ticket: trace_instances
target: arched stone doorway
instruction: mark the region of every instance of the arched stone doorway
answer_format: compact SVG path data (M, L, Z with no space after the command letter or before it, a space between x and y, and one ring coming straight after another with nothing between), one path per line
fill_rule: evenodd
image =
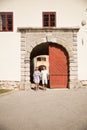
M30 80L32 84L33 82L33 76L34 68L38 66L35 66L34 58L41 55L46 55L44 56L48 55L49 57L49 82L48 80L49 85L48 83L49 88L69 88L69 83L68 85L69 81L69 56L66 50L63 46L56 43L48 42L44 43L42 43L34 47L31 52L30 57ZM44 65L42 64L41 64L42 66Z
M68 86L69 88L73 88L78 86L78 70L77 53L77 34L79 30L79 28L77 27L73 27L69 28L20 28L17 30L21 32L21 87L25 87L27 86L29 88L31 84L31 64L33 65L32 59L36 56L42 54L44 55L44 52L47 56L48 54L48 43L57 44L61 51L61 48L64 48L64 55L66 51L67 52L66 54L67 60L66 60L68 64ZM39 50L40 48L40 52Z

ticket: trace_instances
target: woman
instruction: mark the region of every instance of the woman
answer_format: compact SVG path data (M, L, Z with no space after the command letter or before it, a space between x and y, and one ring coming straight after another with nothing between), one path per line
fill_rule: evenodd
M39 72L38 67L36 67L33 74L33 80L35 84L36 90L36 92L39 88L40 78L40 70Z

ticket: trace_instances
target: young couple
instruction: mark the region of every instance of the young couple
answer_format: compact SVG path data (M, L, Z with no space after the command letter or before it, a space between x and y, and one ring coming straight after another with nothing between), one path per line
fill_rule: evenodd
M48 81L48 77L47 79L48 75L48 70L47 72L46 67L43 67L43 70L41 70L41 73L38 69L38 67L36 67L33 74L33 80L35 84L36 90L40 89L39 88L40 78L42 81L43 89L46 90L46 88Z

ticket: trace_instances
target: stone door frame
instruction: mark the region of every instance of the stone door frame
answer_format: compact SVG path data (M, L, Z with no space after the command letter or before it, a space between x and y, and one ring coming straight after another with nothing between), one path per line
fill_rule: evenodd
M26 87L24 88L29 88L31 87L30 76L30 55L33 49L33 48L42 43L48 42L55 43L61 45L67 50L69 57L69 87L67 88L72 88L77 87L78 81L78 66L77 49L77 34L79 30L79 28L78 27L74 27L72 28L48 28L18 28L18 31L21 32L21 88Z

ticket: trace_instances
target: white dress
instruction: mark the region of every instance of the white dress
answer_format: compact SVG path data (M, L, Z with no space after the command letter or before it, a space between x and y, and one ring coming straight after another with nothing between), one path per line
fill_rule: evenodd
M40 72L39 71L35 71L33 75L34 81L33 79L34 83L39 83L40 81Z

